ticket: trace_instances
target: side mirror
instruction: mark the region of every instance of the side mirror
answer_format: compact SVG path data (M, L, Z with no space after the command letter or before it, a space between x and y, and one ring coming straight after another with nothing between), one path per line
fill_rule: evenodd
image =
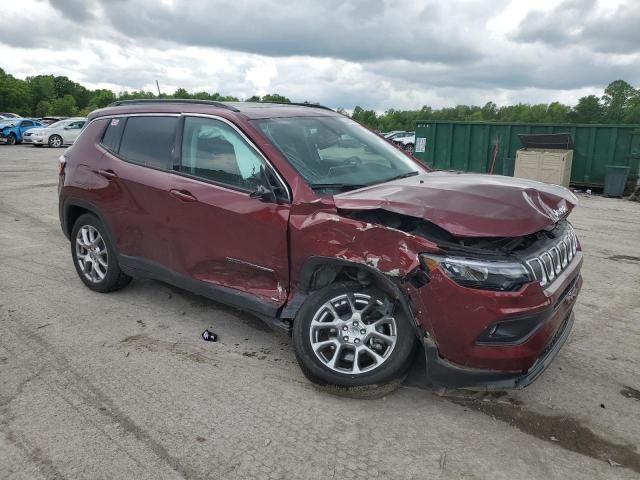
M268 175L264 167L260 167L260 183L257 187L255 191L251 192L249 195L250 198L256 198L266 202L277 203L278 199L277 198L276 192L269 180Z

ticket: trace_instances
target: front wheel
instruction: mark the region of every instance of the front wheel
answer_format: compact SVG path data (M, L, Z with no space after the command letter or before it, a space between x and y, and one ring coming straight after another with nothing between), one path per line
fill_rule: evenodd
M409 368L416 342L415 335L409 321L386 294L371 287L364 287L352 281L330 285L310 295L296 316L293 328L293 342L297 358L305 376L313 382L322 385L334 385L342 387L383 386L403 378Z
M16 137L14 134L10 134L7 140L7 144L10 145L15 145L17 142Z

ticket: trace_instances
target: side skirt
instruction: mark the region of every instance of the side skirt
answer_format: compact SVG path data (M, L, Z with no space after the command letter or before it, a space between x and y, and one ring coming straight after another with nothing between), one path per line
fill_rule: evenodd
M275 326L280 322L276 318L280 307L264 301L253 295L234 289L201 281L175 272L160 264L136 257L119 254L118 259L120 267L126 274L139 279L155 279L213 300L242 310L250 311L271 325Z

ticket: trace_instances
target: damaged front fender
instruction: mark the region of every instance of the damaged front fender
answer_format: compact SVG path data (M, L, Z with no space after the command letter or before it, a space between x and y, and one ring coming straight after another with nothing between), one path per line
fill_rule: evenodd
M344 267L351 268L364 272L364 277L371 279L399 302L409 317L414 317L407 300L411 287L409 279L417 272L421 271L419 253L441 251L436 245L427 239L415 236L395 228L343 216L334 208L326 208L309 213L303 204L292 207L290 219L290 232L292 287L287 308L283 309L283 317L292 318L308 292L319 286L330 283L333 279L331 271L323 273L322 268L329 266L336 272ZM416 325L421 332L429 327L425 325Z

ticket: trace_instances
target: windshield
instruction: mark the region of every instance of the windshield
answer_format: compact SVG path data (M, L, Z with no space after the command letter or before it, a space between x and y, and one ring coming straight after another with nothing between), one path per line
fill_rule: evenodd
M320 189L349 189L362 187L420 173L427 173L424 169L386 141L348 118L335 116L336 117L304 117L261 119L253 121L259 130L271 141L313 188Z

